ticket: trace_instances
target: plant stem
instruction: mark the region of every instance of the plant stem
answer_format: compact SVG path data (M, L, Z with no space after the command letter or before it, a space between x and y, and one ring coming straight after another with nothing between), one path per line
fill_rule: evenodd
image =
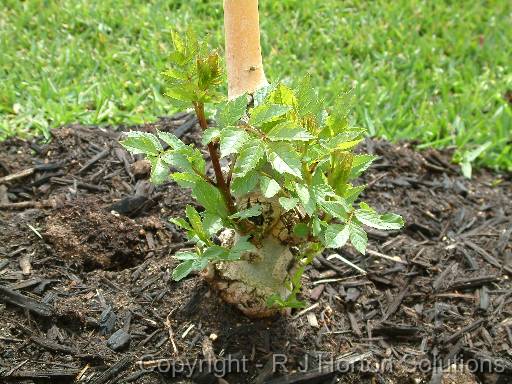
M230 213L232 214L236 212L235 206L230 192L229 187L224 178L221 167L220 162L217 145L211 142L208 144L208 148L213 167L215 173L217 186L221 192L225 201L227 207ZM194 102L195 113L196 113L200 126L204 132L208 127L203 103Z

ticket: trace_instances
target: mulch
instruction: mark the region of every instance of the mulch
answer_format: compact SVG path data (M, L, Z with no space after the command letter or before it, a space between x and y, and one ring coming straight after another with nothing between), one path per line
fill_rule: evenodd
M350 247L326 252L308 268L303 279L303 296L308 308L266 320L251 321L218 299L198 274L176 283L170 277L176 263L171 253L190 245L167 219L182 215L185 206L193 203L189 193L172 183L156 187L148 184L147 165L118 146L119 130L75 125L53 130L53 141L10 139L0 144L0 382L41 383L254 383L287 384L298 383L512 383L512 176L482 169L469 181L450 163L451 151L415 151L413 143L392 144L382 140L367 140L361 149L381 156L360 182L368 184L364 199L377 208L402 214L407 222L404 230L391 232L370 231L368 253L363 257ZM182 113L132 129L173 131L186 142L199 144L197 121L190 114ZM445 370L456 362L465 366L465 373L453 376ZM188 369L196 359L209 363L202 369ZM359 266L365 273L342 262L340 256Z

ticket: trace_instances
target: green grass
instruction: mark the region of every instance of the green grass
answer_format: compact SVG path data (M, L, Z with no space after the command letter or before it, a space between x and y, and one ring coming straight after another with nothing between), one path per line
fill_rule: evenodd
M367 127L371 133L395 140L404 138L417 139L426 145L456 146L465 152L489 141L492 145L481 155L481 164L512 170L512 109L503 96L512 89L510 26L512 22L512 3L508 1L409 0L381 1L343 0L261 0L263 43L266 71L269 78L292 82L308 71L312 74L320 91L328 98L353 87L355 96L354 116L358 124ZM36 1L4 0L0 17L0 137L47 132L49 128L72 122L92 124L129 124L150 121L175 110L161 95L163 90L159 73L165 66L170 47L169 31L173 28L181 30L191 25L201 34L208 33L213 44L223 44L221 0L72 0Z

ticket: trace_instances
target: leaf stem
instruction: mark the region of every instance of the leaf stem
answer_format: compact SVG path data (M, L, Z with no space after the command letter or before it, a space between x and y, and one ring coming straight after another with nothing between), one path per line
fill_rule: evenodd
M227 182L229 188L230 187L233 176L234 168L238 155L236 153L233 157L233 158L230 165L228 174L227 178Z
M208 148L213 167L215 173L217 186L221 192L225 201L227 207L230 213L232 214L236 212L235 206L230 192L229 187L224 178L221 167L220 162L217 145L211 142L208 144ZM204 104L199 102L195 102L193 103L195 110L195 112L199 121L199 124L204 132L208 127L208 125L204 109Z
M192 166L192 170L199 176L204 180L210 184L216 186L216 184L211 178L204 174L199 171L196 167Z

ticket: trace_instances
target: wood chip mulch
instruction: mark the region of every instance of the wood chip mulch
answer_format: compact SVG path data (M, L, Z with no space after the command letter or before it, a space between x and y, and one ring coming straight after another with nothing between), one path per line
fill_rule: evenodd
M366 140L362 150L381 156L360 182L369 185L364 197L375 208L403 214L407 225L402 231L386 232L370 230L368 252L364 257L349 247L324 253L305 271L303 297L308 307L273 319L252 321L219 300L197 274L176 284L170 277L176 262L170 255L187 244L183 234L170 225L167 218L182 215L185 205L193 203L189 192L171 184L155 187L148 183L147 164L118 146L119 130L76 125L53 130L53 141L10 139L0 144L0 382L39 383L260 383L281 384L304 383L512 383L512 176L480 169L471 180L464 179L450 161L451 151L414 151L412 143L391 144L381 140ZM193 116L182 113L133 129L173 131L188 143L199 143L197 121ZM189 367L196 361L206 363L202 369ZM360 267L356 270L342 261L341 257Z

